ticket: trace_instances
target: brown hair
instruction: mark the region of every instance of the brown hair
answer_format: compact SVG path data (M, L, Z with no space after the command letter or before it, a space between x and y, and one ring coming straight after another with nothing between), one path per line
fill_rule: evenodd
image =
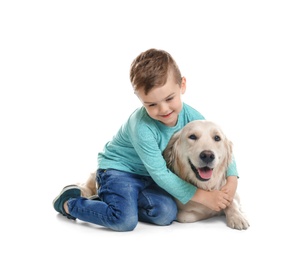
M179 69L176 63L172 57L168 52L161 50L154 49L150 49L144 52L143 52L135 58L131 65L130 72L130 80L135 91L143 88L146 96L154 86L163 86L167 81L168 75L172 72L175 80L180 86L181 82L181 74Z

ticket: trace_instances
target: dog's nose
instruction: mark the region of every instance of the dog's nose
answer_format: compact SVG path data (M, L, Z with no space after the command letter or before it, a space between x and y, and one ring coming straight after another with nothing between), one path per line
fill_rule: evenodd
M213 152L205 150L206 151L202 151L200 154L200 159L206 163L208 163L212 162L215 158L215 156Z

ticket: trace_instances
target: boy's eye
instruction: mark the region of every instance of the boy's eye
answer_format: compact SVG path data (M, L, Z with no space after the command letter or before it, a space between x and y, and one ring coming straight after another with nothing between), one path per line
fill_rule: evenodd
M149 107L153 107L157 104L150 104Z
M193 140L197 140L197 136L195 134L191 134L189 137L189 139Z
M166 100L166 101L170 101L173 100L173 97L171 97Z

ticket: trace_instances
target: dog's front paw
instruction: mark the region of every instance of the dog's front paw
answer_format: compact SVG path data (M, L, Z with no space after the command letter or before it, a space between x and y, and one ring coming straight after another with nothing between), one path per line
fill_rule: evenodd
M248 221L242 214L236 213L232 215L227 215L226 218L227 226L234 229L243 230L247 229L250 225Z

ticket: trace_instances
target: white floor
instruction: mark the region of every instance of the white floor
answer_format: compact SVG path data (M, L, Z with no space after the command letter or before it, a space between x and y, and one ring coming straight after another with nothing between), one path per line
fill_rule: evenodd
M116 1L111 3L103 1L1 1L0 6L0 113L1 125L0 129L1 217L1 259L157 259L279 259L306 259L305 244L305 140L306 35L305 4L301 1L151 1ZM70 221L57 214L52 207L52 201L64 185L86 179L88 173L96 167L97 154L134 109L140 105L131 88L128 75L130 63L140 52L152 47L164 49L173 55L187 81L187 89L183 100L202 112L205 117L220 124L234 144L234 151L240 177L238 191L241 196L243 206L252 226L244 232L227 228L222 217L192 224L175 223L167 227L159 227L140 223L133 232L119 233L78 221Z
M44 189L44 193L39 192L17 197L11 202L14 206L17 200L22 204L13 216L9 214L2 223L5 233L4 242L6 246L2 249L2 253L6 252L11 257L7 259L26 256L35 259L90 259L99 257L117 259L129 258L138 259L156 259L156 257L168 259L200 258L233 259L277 259L281 257L293 259L305 259L304 240L306 228L304 217L296 208L300 206L285 199L283 195L279 196L271 193L282 191L273 189L264 193L264 187L257 188L258 182L252 187L242 180L240 184L249 186L244 192L244 203L252 226L246 231L232 230L225 225L225 221L222 217L191 224L174 223L170 226L161 227L140 223L134 231L125 233L115 232L80 221L71 221L57 214L53 209L51 204L56 190L50 185ZM257 195L247 195L248 191ZM28 200L29 205L25 206Z

